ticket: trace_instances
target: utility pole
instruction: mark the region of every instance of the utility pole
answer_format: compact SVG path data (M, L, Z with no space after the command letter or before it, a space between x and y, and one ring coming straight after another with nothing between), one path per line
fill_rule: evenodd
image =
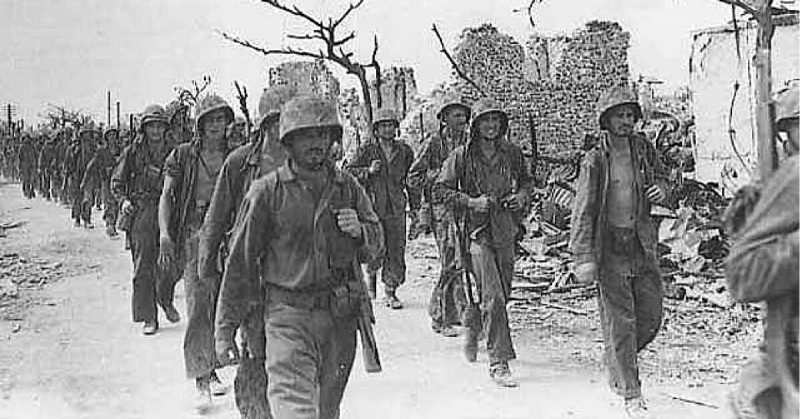
M107 126L111 126L111 92L107 90Z
M120 128L120 102L118 101L116 101L116 126L119 131Z

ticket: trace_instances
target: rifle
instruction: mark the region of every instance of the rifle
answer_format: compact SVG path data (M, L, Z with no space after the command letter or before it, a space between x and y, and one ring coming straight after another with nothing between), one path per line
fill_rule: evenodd
M375 321L372 305L363 280L358 279L350 282L350 287L358 297L359 308L356 320L362 348L363 361L366 372L371 373L377 373L382 371L382 366L376 340L374 335L372 326Z
M482 321L479 307L480 301L480 295L469 251L471 236L478 233L469 234L467 231L468 225L468 210L464 210L464 216L455 223L459 249L461 268L459 273L462 279L467 301L467 306L464 311L463 318L463 322L466 329L464 345L463 349L465 356L469 362L475 362L477 355L477 342L482 326ZM482 226L479 230L486 227Z

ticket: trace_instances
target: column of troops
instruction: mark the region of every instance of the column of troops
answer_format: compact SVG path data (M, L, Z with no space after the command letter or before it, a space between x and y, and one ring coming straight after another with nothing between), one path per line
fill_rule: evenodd
M159 330L159 306L168 322L179 322L182 317L173 304L175 284L185 280L186 326L183 349L186 375L193 382L199 410L207 409L230 388L215 372L226 365L239 364L233 388L242 418L336 418L356 353L356 334L360 334L368 372L381 370L371 329L379 275L386 308L403 309L399 293L406 279L405 242L425 230L434 233L441 268L428 305L432 331L445 337L464 336L463 355L468 362L476 362L481 340L485 342L490 380L502 387L518 386L508 363L516 358L507 312L521 223L531 205L532 177L520 148L507 140L509 116L498 104L484 99L470 105L458 100L446 101L437 114L441 129L425 140L417 153L398 137L400 121L392 109L375 110L372 139L342 160L342 126L335 102L318 97L300 96L284 85L264 89L251 131L235 116L233 108L222 98L211 93L196 103L192 118L181 107L152 105L143 110L137 130L121 134L113 128L101 132L90 127L4 139L2 175L22 180L24 195L58 200L70 207L75 226L92 228L91 208L102 205L108 236L124 231L133 262L132 317L148 336ZM583 158L572 215L570 244L578 282L596 283L609 385L622 399L629 417L648 417L647 406L641 392L637 356L655 337L662 323L662 290L656 251L657 231L650 207L675 205L669 176L652 144L636 130L643 113L635 96L624 86L603 93L596 112L603 139ZM733 295L744 302L790 298L777 326L797 324L798 248L797 159L791 156L759 201L739 199L730 214L738 238L730 264ZM776 374L760 381L779 389L767 396L795 404L797 393L797 340L794 332L784 368L761 368L751 374ZM797 88L777 98L778 125L788 156L797 151ZM745 391L738 401L740 410L775 400L759 399L765 393Z

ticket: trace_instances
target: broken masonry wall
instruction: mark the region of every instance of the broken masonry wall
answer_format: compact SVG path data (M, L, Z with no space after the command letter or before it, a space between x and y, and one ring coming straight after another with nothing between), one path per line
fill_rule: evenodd
M694 33L690 61L690 77L691 103L696 125L696 148L697 180L705 182L717 182L730 194L734 193L739 187L751 181L751 173L756 175L757 153L757 140L755 136L755 68L753 64L757 31L754 22L739 21L739 42L740 48L738 56L736 37L732 25L702 30ZM778 90L788 81L800 77L800 30L797 13L774 17L775 29L772 41L772 90ZM735 86L738 81L739 86L729 127L729 116ZM733 142L744 164L740 160L733 148L729 128L735 133Z
M409 67L390 67L381 71L381 91L382 107L395 110L398 116L402 120L407 115L410 110L417 95L417 87L413 69ZM372 92L373 107L377 108L378 106L376 90L377 86L376 80L372 80L370 84Z
M535 34L528 42L529 55L520 44L510 36L500 33L493 25L485 24L476 28L468 28L463 31L459 45L454 50L454 58L462 70L490 97L500 103L510 116L509 139L530 153L531 128L528 121L530 114L536 133L538 154L554 157L567 157L581 149L586 133L597 133L596 104L600 93L615 85L630 84L627 54L630 36L618 23L592 21L570 35L563 35L550 38ZM455 83L455 91L469 102L474 102L481 94L465 81L459 79Z
M296 95L315 95L333 99L339 98L340 90L340 85L338 80L329 69L323 60L318 59L313 61L295 61L285 62L269 69L268 74L268 86L279 85L290 85L294 90Z

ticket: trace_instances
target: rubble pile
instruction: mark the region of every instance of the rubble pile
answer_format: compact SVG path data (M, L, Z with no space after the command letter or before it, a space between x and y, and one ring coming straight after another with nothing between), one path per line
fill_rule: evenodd
M599 93L610 87L630 82L627 58L629 35L617 23L593 21L571 35L550 38L534 35L528 43L530 55L526 56L525 48L510 36L502 34L493 26L486 24L476 28L465 29L461 36L461 41L454 51L454 58L462 70L489 96L498 101L509 114L511 120L509 138L524 148L531 140L535 130L537 141L537 151L540 155L559 156L582 148L585 134L597 131L595 109ZM459 79L452 87L469 101L477 100L481 94L467 82Z
M32 288L37 288L47 283L54 282L63 276L64 272L63 263L59 262L48 261L32 259L21 256L17 253L5 253L0 256L0 307L8 300L18 298L21 289Z

